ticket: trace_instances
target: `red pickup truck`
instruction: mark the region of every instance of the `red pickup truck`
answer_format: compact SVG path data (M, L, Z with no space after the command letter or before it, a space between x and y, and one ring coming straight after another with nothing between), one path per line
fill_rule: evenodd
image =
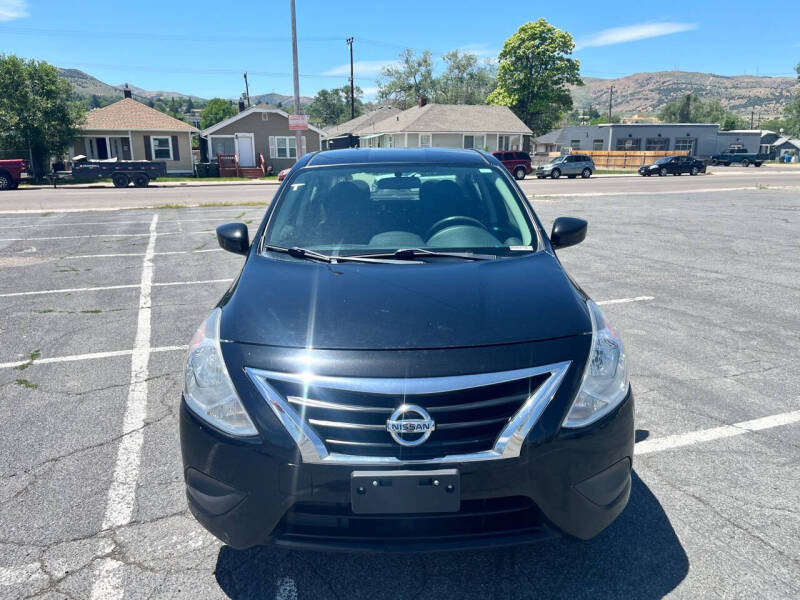
M0 160L0 191L16 189L19 184L21 179L26 179L30 177L29 170L28 161L21 159L10 159L8 160Z

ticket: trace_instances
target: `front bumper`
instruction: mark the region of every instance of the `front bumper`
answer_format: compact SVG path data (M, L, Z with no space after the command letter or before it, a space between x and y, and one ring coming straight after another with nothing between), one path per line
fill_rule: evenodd
M461 510L457 513L426 515L355 515L350 508L350 475L359 467L309 464L283 459L284 450L263 442L261 438L235 439L218 431L196 417L182 400L180 415L181 441L188 500L192 513L203 526L227 544L240 549L266 543L309 548L413 551L508 545L550 538L562 533L582 539L590 539L610 524L623 510L630 494L634 433L634 403L632 392L615 411L588 427L578 430L561 430L551 439L526 443L518 459L446 465L460 470Z

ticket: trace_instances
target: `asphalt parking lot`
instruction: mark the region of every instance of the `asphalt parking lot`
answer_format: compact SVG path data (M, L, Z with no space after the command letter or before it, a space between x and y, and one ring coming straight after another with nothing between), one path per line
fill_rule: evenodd
M586 217L591 225L585 243L559 253L568 271L604 309L627 343L638 409L634 486L629 506L611 527L589 543L565 539L534 545L488 551L421 555L329 554L272 549L232 550L205 532L187 512L176 423L185 348L195 329L237 274L242 258L217 250L213 228L223 222L242 220L256 228L270 194L218 187L225 202L248 202L242 206L68 212L0 213L0 423L0 597L7 598L412 598L800 598L800 377L796 371L800 347L800 195L797 190L732 186L724 192L707 187L709 178L682 178L677 193L659 194L656 181L638 181L635 190L604 184L602 193L543 194L533 204L547 228L558 215ZM61 208L85 208L78 196Z

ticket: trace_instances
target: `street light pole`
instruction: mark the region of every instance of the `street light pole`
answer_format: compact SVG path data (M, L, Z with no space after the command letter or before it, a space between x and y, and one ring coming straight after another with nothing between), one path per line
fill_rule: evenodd
M350 37L345 41L349 45L350 55L350 93L351 115L351 119L355 119L354 108L354 82L353 59L353 44L354 38Z
M608 123L611 124L612 120L612 100L613 96L614 86L612 85L609 90L609 100L608 119Z
M300 107L299 82L298 59L297 42L296 23L295 0L290 0L291 16L292 44L293 72L294 98L294 114L301 114ZM301 156L302 137L300 129L295 131L296 153L296 160Z

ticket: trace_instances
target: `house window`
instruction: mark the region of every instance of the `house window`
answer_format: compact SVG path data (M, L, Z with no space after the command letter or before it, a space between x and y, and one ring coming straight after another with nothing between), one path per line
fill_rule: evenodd
M580 149L580 140L578 139L573 139L575 140L571 140L570 145L571 148L574 149Z
M387 135L386 138L387 147L389 148L393 148L394 146L394 136L392 135Z
M594 139L593 142L593 150L602 151L604 146L604 140L600 139Z
M224 154L235 154L235 144L233 136L218 137L216 136L210 136L210 158L211 160L215 159L217 155Z
M172 150L171 137L154 137L151 138L152 154L154 160L172 160L173 153Z
M296 141L294 136L275 136L276 146L276 158L296 158Z
M511 140L510 142L511 136L509 135L500 135L498 141L498 150L511 150Z
M463 140L463 147L466 149L483 149L485 145L485 135L464 135Z
M641 139L639 138L618 138L616 144L616 150L633 151L640 151Z
M690 138L676 138L675 143L675 151L686 151L691 155L693 152L695 140L694 138Z
M658 137L654 138L646 138L645 150L650 151L665 151L669 150L669 138Z
M431 134L427 134L424 133L420 134L420 147L431 147L432 143L431 138Z

